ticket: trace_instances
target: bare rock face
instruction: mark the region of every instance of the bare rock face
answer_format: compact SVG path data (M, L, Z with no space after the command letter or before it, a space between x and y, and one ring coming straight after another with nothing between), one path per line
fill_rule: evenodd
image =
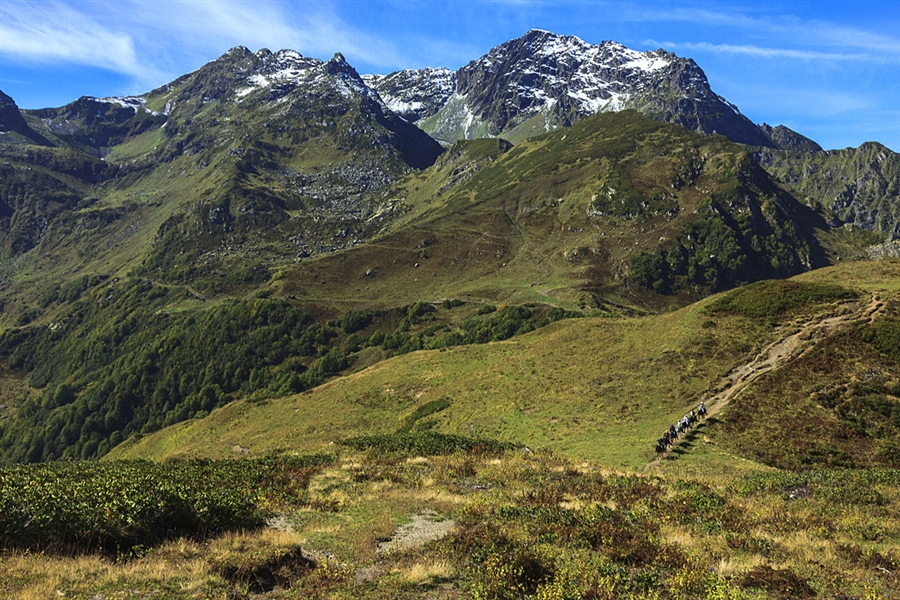
M609 40L595 46L573 36L561 36L541 30L532 30L522 37L501 44L482 57L465 65L454 74L438 69L399 72L384 76L369 76L367 81L382 97L389 106L410 107L403 114L442 142L448 143L458 139L509 134L519 128L535 133L569 125L581 118L597 113L633 108L656 120L678 123L701 133L719 133L741 143L766 146L771 145L769 138L734 107L711 90L705 75L695 62L664 51L637 52Z
M765 123L759 127L762 131L770 140L775 148L786 150L791 150L805 152L819 152L823 150L821 146L812 140L782 125L773 127Z
M386 75L363 75L362 79L371 87L379 92L389 108L409 122L417 122L438 112L456 91L456 73L447 68L427 68L418 70L405 70Z
M845 224L880 233L888 240L900 240L900 155L878 143L868 141L857 148L826 151L762 148L754 153L754 159L780 182L795 189L812 203L820 205L827 213L832 226L837 227Z
M11 97L0 91L0 132L6 133L10 131L18 131L28 127L18 108L15 102Z
M16 138L17 141L42 145L50 145L50 142L42 136L38 134L28 125L14 100L6 94L0 91L0 135L4 135L4 141L7 141L16 134L21 137Z

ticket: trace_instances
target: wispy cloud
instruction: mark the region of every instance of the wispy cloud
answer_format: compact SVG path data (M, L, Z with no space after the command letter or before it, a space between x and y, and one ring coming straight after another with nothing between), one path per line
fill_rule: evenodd
M0 6L0 50L7 60L38 63L74 64L104 68L145 82L183 74L185 62L197 66L223 53L231 46L244 45L254 50L264 47L274 50L285 48L295 49L306 55L326 59L336 52L343 52L349 59L377 66L393 66L407 59L391 39L362 31L341 19L328 3L286 3L275 0L249 1L184 1L148 2L137 0L79 3L4 0Z
M32 62L53 62L57 61L83 64L129 74L137 74L142 68L137 58L133 41L128 34L111 30L91 18L60 3L54 2L36 4L8 1L0 5L0 50L5 55Z
M889 57L880 57L865 53L841 53L785 48L775 48L752 45L718 44L703 42L692 43L687 41L682 43L666 41L646 40L647 45L660 46L669 50L683 49L696 51L713 52L747 55L762 58L783 58L803 60L858 61L876 61L881 62L889 59ZM896 60L900 60L899 55Z
M621 18L636 21L651 21L682 22L713 27L715 31L724 31L733 36L735 31L742 31L743 35L773 42L768 47L758 44L746 45L717 44L700 42L675 44L669 43L670 47L680 47L702 49L708 48L726 52L746 54L763 57L779 57L808 60L870 60L885 63L900 62L900 37L838 24L817 19L803 19L790 14L784 14L776 16L754 17L738 9L728 13L703 9L681 9L665 11L628 9ZM752 5L748 5L748 10L752 10Z
M216 52L224 52L231 45L245 45L254 50L264 47L274 50L287 48L297 50L309 56L325 58L338 51L375 64L392 62L397 59L395 46L385 38L363 32L341 19L327 3L297 4L273 1L239 2L170 2L162 3L126 2L118 3L120 12L130 11L141 16L129 23L129 28L140 28L153 31L150 35L176 39L181 47L201 49L207 54L212 48ZM151 45L153 39L147 39L146 44Z

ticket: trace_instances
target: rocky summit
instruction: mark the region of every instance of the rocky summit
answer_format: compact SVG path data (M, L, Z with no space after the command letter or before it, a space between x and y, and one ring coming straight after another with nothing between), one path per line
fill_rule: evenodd
M704 73L693 60L678 57L663 50L637 52L610 40L595 46L573 36L562 36L539 30L531 30L522 37L497 46L484 56L467 64L454 73L439 69L399 72L384 76L371 76L367 80L391 106L400 107L427 132L444 142L488 135L503 135L514 138L569 125L580 118L597 113L633 108L657 120L677 123L703 134L719 133L744 144L768 146L774 142L734 106L713 92Z

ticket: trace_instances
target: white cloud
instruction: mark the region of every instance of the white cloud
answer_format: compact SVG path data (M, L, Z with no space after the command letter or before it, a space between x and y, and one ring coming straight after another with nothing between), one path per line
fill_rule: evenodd
M742 44L715 44L707 42L690 43L660 42L653 40L648 40L647 45L660 45L668 50L677 49L685 49L695 51L714 52L745 55L763 58L783 58L805 60L850 61L871 61L880 62L883 58L864 53L840 53L801 49L763 47L754 45Z
M94 20L58 2L36 4L10 1L4 1L0 8L0 52L22 60L36 62L65 62L83 64L129 74L137 74L147 69L138 63L132 38L127 34L110 30Z
M758 45L707 44L722 51L766 57L779 57L805 59L848 60L870 60L885 63L900 62L900 37L816 19L805 19L789 14L754 17L738 9L729 13L706 10L675 9L666 11L625 11L623 18L634 21L661 22L685 22L694 25L709 25L734 37L736 31L742 31L744 36L760 40L771 40L770 47ZM691 44L682 44L681 47L692 48ZM755 7L749 4L747 11L752 11ZM779 48L788 44L793 48ZM785 4L784 9L790 9L790 4ZM694 44L701 50L702 44Z
M274 0L253 1L184 1L148 2L139 0L75 3L4 0L0 6L0 52L9 59L24 62L88 65L120 73L142 81L159 83L166 78L183 74L187 63L195 68L219 56L233 46L244 45L254 50L267 46L270 50L293 49L306 55L327 60L336 52L343 52L351 62L357 61L376 66L390 67L409 61L390 39L361 31L341 19L329 3L287 3Z

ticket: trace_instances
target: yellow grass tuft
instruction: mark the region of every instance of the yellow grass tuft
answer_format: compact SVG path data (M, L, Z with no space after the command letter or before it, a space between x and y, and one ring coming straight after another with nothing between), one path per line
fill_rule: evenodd
M450 579L455 575L455 570L451 564L444 560L436 560L427 562L419 562L407 567L396 569L392 572L399 574L401 580L407 584L418 585L429 585L436 582Z
M768 564L768 560L761 556L753 554L736 554L736 553L723 558L719 561L716 567L716 571L723 577L733 577L741 575L761 565Z

